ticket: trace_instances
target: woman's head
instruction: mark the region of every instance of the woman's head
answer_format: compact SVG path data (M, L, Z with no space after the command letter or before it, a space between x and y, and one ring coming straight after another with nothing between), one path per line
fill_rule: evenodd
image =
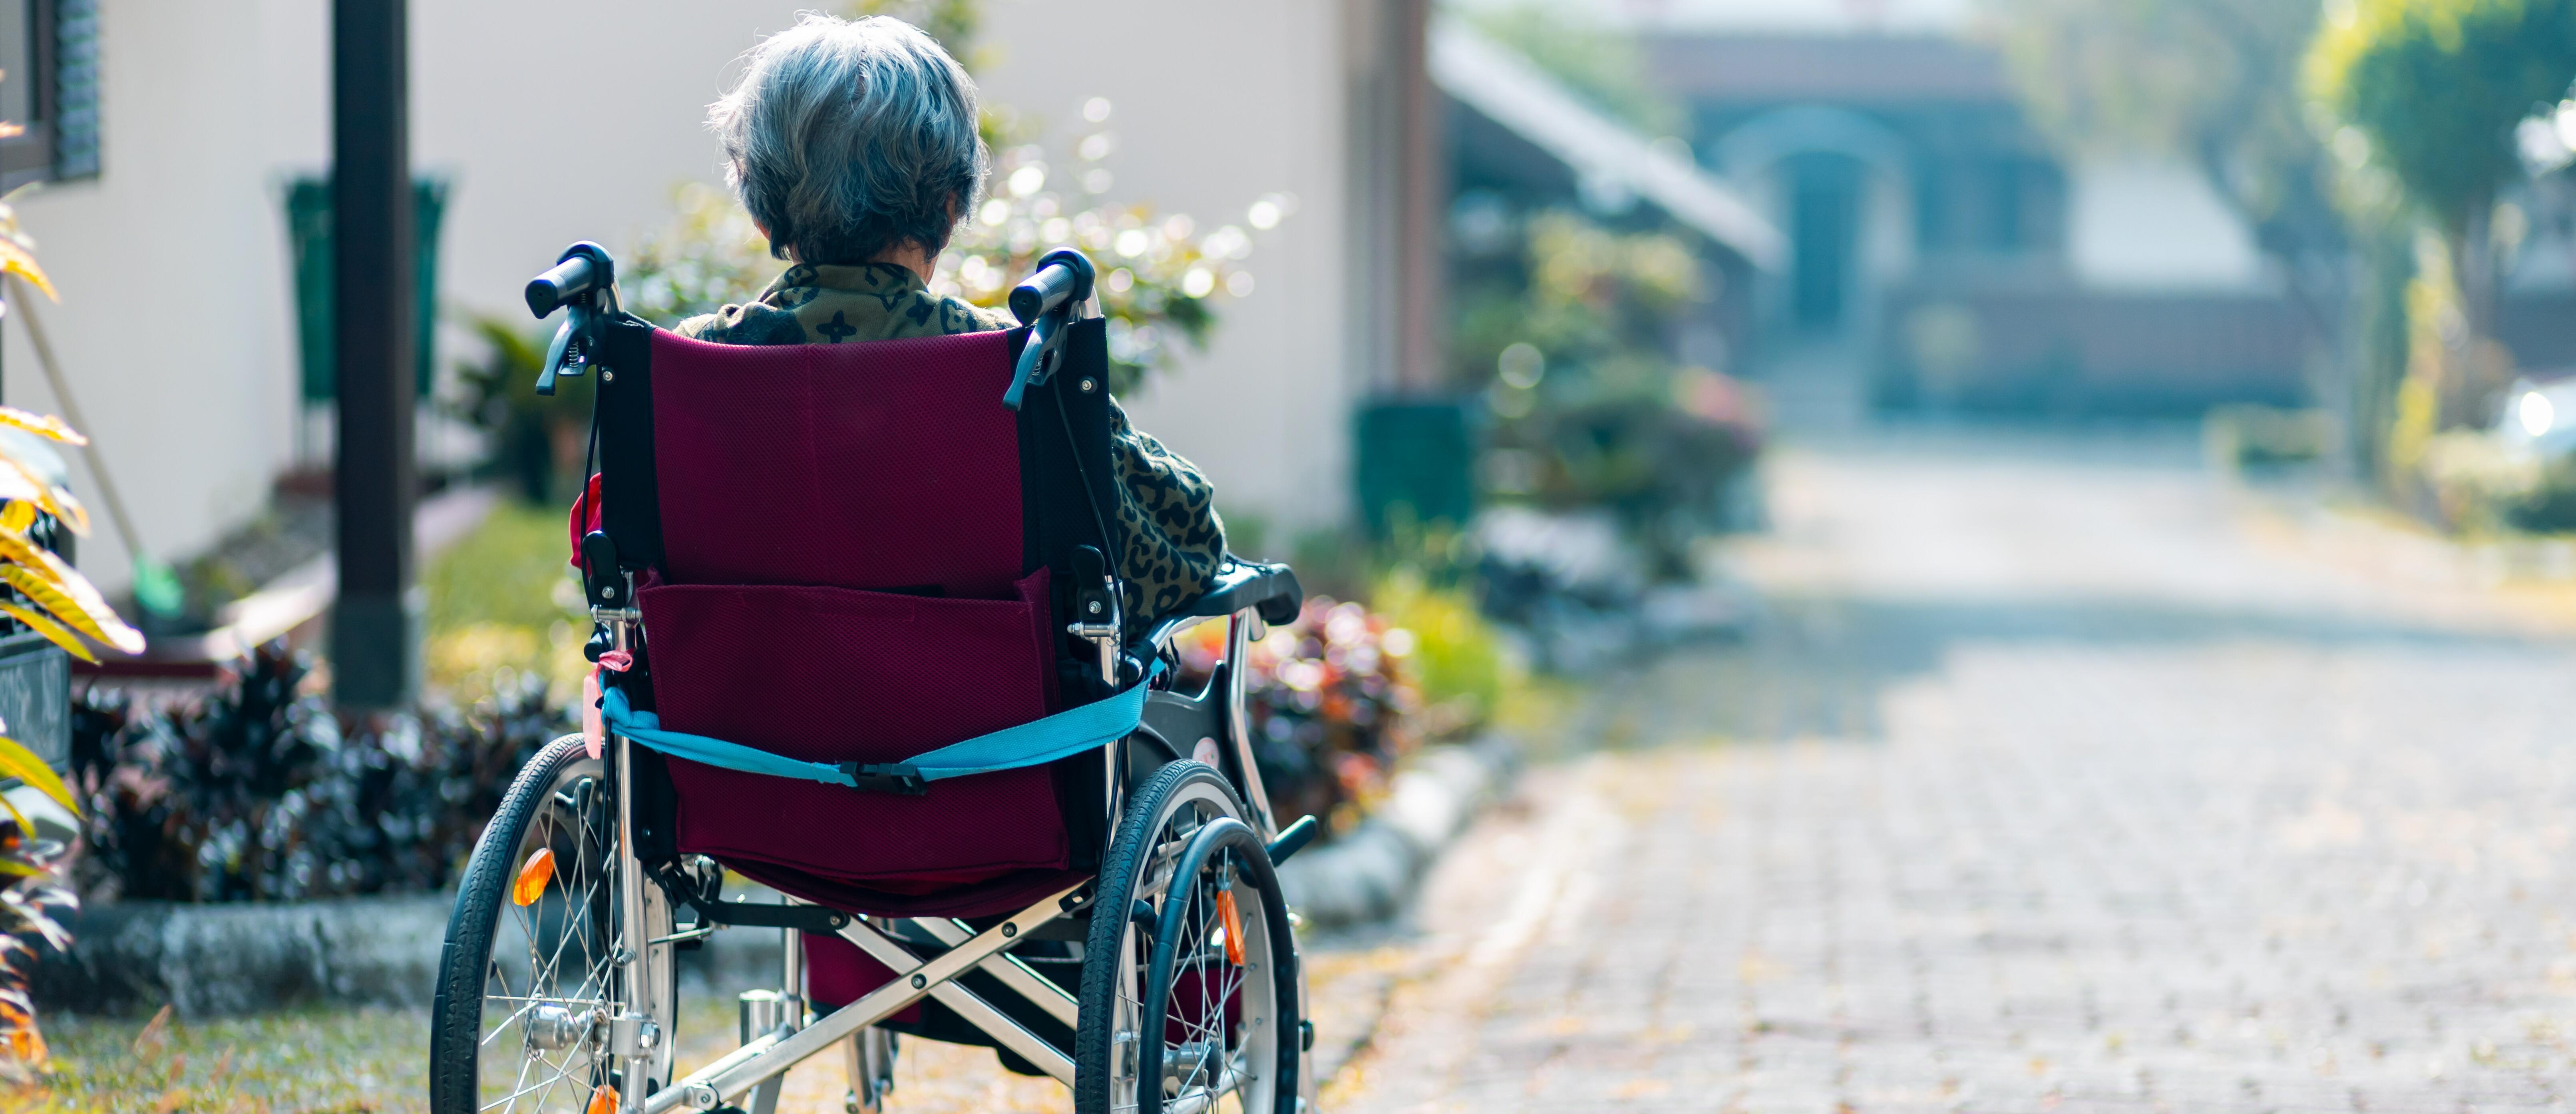
M770 235L773 253L823 265L867 262L914 244L933 255L945 245L960 217L975 206L988 163L978 132L976 92L969 76L935 41L905 22L879 16L848 21L809 12L795 27L765 40L746 56L747 69L739 83L711 107L710 120L728 159L728 175L751 215Z

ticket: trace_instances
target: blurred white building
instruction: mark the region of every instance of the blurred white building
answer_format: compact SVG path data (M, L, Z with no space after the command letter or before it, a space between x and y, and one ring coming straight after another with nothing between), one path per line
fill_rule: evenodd
M327 461L328 448L299 428L298 351L282 184L326 169L329 149L329 4L324 0L245 0L223 4L138 4L73 0L0 0L0 70L38 75L32 98L0 106L37 125L28 140L0 146L0 176L54 180L19 207L64 300L40 309L101 456L121 481L147 546L164 556L190 554L263 508L275 478L303 454ZM1404 135L1419 122L1421 0L1121 0L1076 8L992 0L986 20L986 97L1062 125L1094 95L1115 103L1114 196L1226 223L1266 192L1294 194L1296 214L1255 244L1252 295L1224 305L1212 347L1130 405L1140 424L1204 465L1219 483L1221 508L1291 527L1339 520L1348 498L1348 401L1369 385L1394 382L1425 341L1396 328L1428 262L1397 230L1430 203L1407 184ZM668 221L675 186L720 178L703 116L738 53L814 4L809 0L413 0L411 91L415 168L450 179L437 294L449 324L442 363L471 352L452 324L464 314L519 312L520 286L574 239L622 247ZM64 410L38 374L24 326L11 321L0 344L0 396L27 409ZM123 547L103 528L79 558L110 589L128 579Z
M2246 224L2191 166L2151 159L2070 165L2027 124L1996 55L1968 37L1969 0L1581 0L1565 12L1638 34L1656 83L1686 105L1689 149L1789 238L1786 265L1765 273L1758 291L1761 342L1749 369L1773 378L1775 392L1799 394L1806 378L1835 378L1879 407L2054 412L2189 412L2224 401L2299 402L2308 368L2296 317Z

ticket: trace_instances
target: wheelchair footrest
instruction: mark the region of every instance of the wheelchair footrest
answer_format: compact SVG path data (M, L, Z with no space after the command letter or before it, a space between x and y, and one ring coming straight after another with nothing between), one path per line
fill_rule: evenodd
M900 763L866 764L853 762L840 763L841 771L853 779L855 788L867 792L876 792L907 796L924 796L927 791L927 782L914 766Z
M1266 845L1267 856L1274 866L1283 864L1292 856L1309 844L1320 831L1320 827L1313 815L1306 815L1282 830L1275 839Z
M823 906L804 904L772 904L698 900L692 900L687 903L700 914L703 923L747 927L794 929L816 934L834 934L854 920L851 914Z

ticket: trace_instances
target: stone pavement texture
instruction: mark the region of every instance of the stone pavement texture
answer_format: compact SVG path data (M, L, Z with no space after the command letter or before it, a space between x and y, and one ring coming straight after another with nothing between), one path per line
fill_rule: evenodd
M1572 725L1595 749L1532 768L1513 803L1474 829L1431 879L1395 991L1368 1050L1325 1093L1334 1114L1392 1111L2424 1111L2562 1110L2576 1094L2576 868L2576 643L2492 591L2390 576L2296 543L2198 469L2185 442L1918 436L1783 453L1771 464L1775 530L1729 559L1765 600L1765 617L1744 643L1677 654L1608 679Z

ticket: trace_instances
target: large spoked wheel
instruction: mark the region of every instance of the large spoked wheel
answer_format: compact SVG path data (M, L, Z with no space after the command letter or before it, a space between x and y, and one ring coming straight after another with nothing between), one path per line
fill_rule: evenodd
M626 940L619 926L616 793L602 761L590 758L577 734L550 743L523 769L469 859L447 932L433 1010L431 1049L431 1107L435 1114L511 1114L587 1110L602 1087L622 1090L625 1099L669 1078L674 991L670 949ZM630 1061L615 1056L613 1020L632 1012L650 1019L652 1055ZM671 918L657 886L642 884L648 941L669 935ZM648 954L646 986L634 987L620 959L631 948ZM624 1090L624 1073L640 1063L649 1077L642 1089Z
M1289 923L1267 858L1234 791L1217 770L1186 760L1163 766L1134 793L1104 862L1085 951L1076 1040L1075 1106L1078 1114L1200 1114L1295 1114L1298 1094L1297 981Z

